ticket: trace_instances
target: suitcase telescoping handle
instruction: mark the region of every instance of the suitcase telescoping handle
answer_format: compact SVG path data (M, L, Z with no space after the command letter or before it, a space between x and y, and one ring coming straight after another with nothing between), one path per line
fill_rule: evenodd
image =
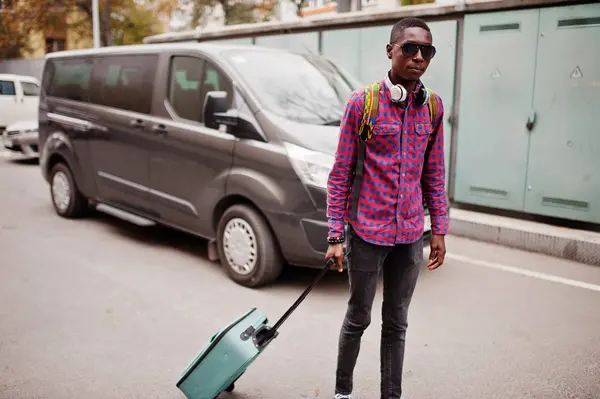
M269 331L268 336L270 338L274 337L277 331L280 327L299 305L312 290L326 273L334 266L335 262L335 258L331 257L326 261L325 265L310 285L306 288L302 294L295 302L281 317L273 326Z

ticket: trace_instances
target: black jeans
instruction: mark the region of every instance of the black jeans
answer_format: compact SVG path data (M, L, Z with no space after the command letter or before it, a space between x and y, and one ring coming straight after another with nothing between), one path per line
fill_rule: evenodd
M376 290L379 273L383 271L383 292L380 360L381 384L381 399L396 399L402 396L402 378L408 310L414 291L423 257L423 238L411 244L388 247L373 245L364 241L350 228L348 240L348 269L350 288L350 296L339 339L335 392L342 394L351 394L353 389L353 374L359 352L362 335L371 322L371 312Z

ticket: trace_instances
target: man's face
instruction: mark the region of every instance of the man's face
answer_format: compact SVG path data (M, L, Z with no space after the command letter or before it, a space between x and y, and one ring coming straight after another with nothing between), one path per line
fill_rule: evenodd
M388 44L386 47L388 58L392 60L392 72L397 76L409 81L418 81L428 67L435 50L431 48L432 44L432 37L431 33L424 29L419 27L412 27L406 28L400 36L395 44ZM425 47L425 49L418 47L420 45Z

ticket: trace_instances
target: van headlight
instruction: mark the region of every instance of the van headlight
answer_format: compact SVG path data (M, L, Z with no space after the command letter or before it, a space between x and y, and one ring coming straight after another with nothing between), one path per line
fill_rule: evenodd
M284 146L287 152L292 165L296 173L304 184L310 185L321 188L326 189L329 174L334 164L335 159L333 155L311 150L289 143L285 142Z

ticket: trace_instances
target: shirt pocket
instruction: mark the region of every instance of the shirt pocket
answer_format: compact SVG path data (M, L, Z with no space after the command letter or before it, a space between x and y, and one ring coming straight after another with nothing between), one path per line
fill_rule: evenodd
M419 122L413 123L409 130L409 152L418 159L423 157L425 151L429 140L433 138L432 133L432 129L430 124L426 122Z
M432 128L430 123L428 122L419 122L414 124L414 133L419 136L430 136L432 132Z
M377 122L374 127L372 137L369 144L371 151L379 155L389 155L390 153L394 153L399 150L401 127L399 123Z

